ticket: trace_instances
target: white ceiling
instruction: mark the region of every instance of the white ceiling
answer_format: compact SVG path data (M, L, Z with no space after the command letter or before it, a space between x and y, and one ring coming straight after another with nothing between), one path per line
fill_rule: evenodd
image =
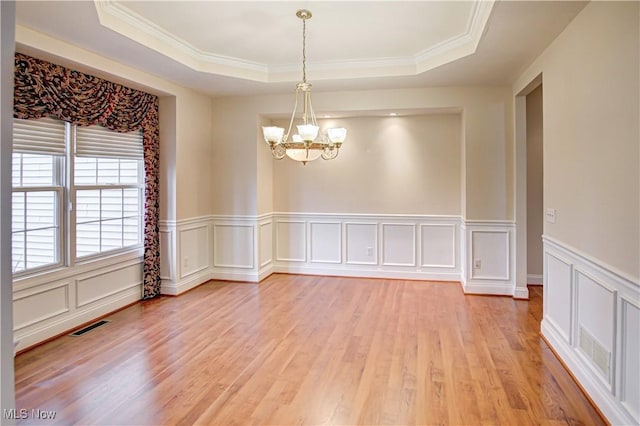
M31 30L37 31L185 86L218 96L290 92L294 82L301 80L302 22L294 15L297 9L305 8L312 11L314 17L307 21L307 74L316 91L456 85L508 85L563 29L584 6L586 2L528 1L325 1L246 2L242 1L154 1L98 2L18 1L16 14L18 50L35 53L21 35Z

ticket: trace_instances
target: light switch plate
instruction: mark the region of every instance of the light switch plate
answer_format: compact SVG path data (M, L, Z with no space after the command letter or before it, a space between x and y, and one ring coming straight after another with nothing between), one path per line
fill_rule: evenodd
M556 221L556 210L551 208L547 208L545 211L545 217L547 222L550 223L555 223Z

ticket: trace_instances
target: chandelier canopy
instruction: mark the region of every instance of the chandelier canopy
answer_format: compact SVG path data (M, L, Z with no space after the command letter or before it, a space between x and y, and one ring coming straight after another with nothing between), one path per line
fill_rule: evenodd
M325 134L320 132L311 102L311 83L307 82L306 73L306 20L312 18L312 12L303 9L296 12L296 16L303 21L302 43L302 69L303 80L296 85L294 106L286 135L284 128L273 126L266 126L262 128L265 141L269 146L274 158L281 159L286 156L305 165L308 161L312 161L321 157L326 160L336 158L339 150L346 137L347 130L343 128L328 128ZM296 117L299 98L301 98L303 106L302 115L297 126L297 134L290 134Z

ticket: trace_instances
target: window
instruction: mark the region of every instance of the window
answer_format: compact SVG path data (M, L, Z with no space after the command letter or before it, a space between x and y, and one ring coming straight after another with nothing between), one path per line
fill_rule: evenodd
M103 253L137 247L141 245L143 224L142 217L143 181L142 132L116 133L100 126L78 127L54 119L28 120L15 119L14 126L12 240L13 272L19 274L65 264L70 265L80 260L97 258ZM64 253L69 253L69 259L65 258ZM63 208L68 203L70 209Z
M76 227L76 258L139 244L141 240L142 210L141 204L142 196L143 169L142 158L142 137L140 131L124 134L116 133L99 126L76 129L76 156L74 160L74 187Z
M14 147L12 163L12 269L14 273L62 263L61 212L61 204L63 199L64 165L66 151L65 130L65 122L47 119L30 121L16 119L14 123Z

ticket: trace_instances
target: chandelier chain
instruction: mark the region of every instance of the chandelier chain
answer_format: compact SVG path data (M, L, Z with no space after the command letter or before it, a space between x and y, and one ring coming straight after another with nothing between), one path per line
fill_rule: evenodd
M306 77L306 18L302 18L303 24L303 82L305 83L307 82Z

